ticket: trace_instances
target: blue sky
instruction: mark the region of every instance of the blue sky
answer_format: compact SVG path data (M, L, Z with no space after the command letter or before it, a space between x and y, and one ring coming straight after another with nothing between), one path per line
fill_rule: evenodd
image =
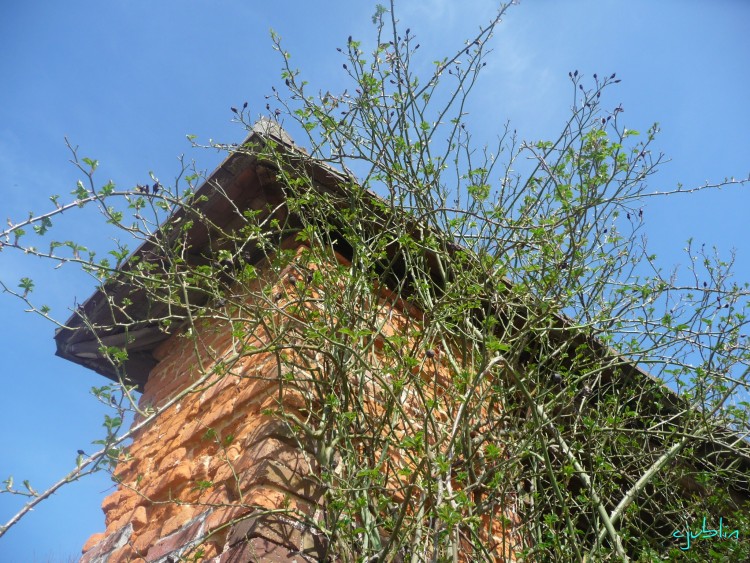
M0 219L24 217L28 212L48 210L50 194L69 194L79 176L69 162L64 136L80 147L81 155L99 159L101 184L111 177L121 187L146 181L150 169L166 182L178 172L177 156L184 153L205 169L212 169L220 160L218 153L190 150L185 134L235 143L246 133L231 121L230 107L248 101L252 116L262 114L271 85L279 86L281 61L271 47L269 28L274 28L315 89L335 91L346 87L337 47L345 44L347 35L369 40L374 1L289 1L279 8L268 2L174 0L82 1L3 2L0 10ZM486 71L472 101L470 121L478 137L490 141L508 118L523 139L549 138L559 131L572 100L568 72L576 69L587 76L616 72L623 82L609 90L604 106L623 104L626 127L644 131L657 120L662 130L655 146L672 159L650 183L652 190L673 188L679 181L687 186L750 174L750 35L750 3L745 1L637 0L526 0L512 9L498 30ZM98 437L105 408L88 393L91 386L104 384L103 378L55 357L51 323L23 312L22 304L0 294L0 481L12 474L18 483L27 478L40 491L74 467L77 449L88 450ZM736 247L738 279L750 281L750 248L746 218L749 187L650 201L644 212L649 243L665 267L685 261L681 249L690 236L727 254ZM2 561L63 561L77 557L89 534L105 529L100 504L112 485L104 474L70 486L46 502L0 540ZM425 66L453 50L494 12L494 1L404 0L397 5L401 21L418 36ZM93 282L71 268L54 269L41 261L5 252L0 253L0 279L15 286L20 276L31 275L37 283L36 295L64 320L75 299L82 301L92 292ZM56 228L99 249L107 247L107 234L92 216L68 218ZM0 523L8 520L21 504L16 499L0 494Z

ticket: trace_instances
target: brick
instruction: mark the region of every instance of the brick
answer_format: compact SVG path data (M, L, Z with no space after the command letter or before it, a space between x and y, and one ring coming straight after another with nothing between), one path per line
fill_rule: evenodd
M231 548L216 559L216 563L239 563L256 562L279 563L314 563L318 559L295 553L283 547L261 538L255 538Z
M146 497L156 500L160 499L166 495L172 497L188 483L192 481L192 461L186 460L181 462L159 478L155 475L151 476L153 480L143 486L143 492Z
M262 485L267 485L303 498L318 501L324 492L321 488L312 478L308 477L308 472L299 470L308 466L304 463L291 467L281 462L267 458L259 461L251 466L243 472L240 482L243 491Z
M131 516L131 522L135 531L142 529L148 522L147 512L145 506L138 506L133 512Z
M112 553L118 549L126 545L132 534L133 530L131 525L127 524L121 528L112 531L107 535L106 539L100 542L95 546L88 550L81 558L80 563L95 563L103 560L107 560L106 556Z
M124 480L129 480L129 476L136 473L139 468L139 459L134 458L126 461L118 461L117 465L114 471L114 476L119 479Z
M141 555L147 554L149 549L159 538L159 529L151 528L142 531L136 535L132 545L135 552Z
M102 502L101 509L106 513L112 511L113 509L130 500L129 498L132 494L130 490L124 489L119 489L105 498Z
M215 402L208 406L204 406L201 421L205 428L214 428L232 417L234 413L234 408L232 403L228 401L222 402Z
M227 449L226 453L226 457L229 462L233 462L237 460L242 454L242 448L238 443L234 442Z
M201 561L204 561L209 558L215 558L218 554L220 550L216 543L212 541L207 541L200 546L203 551L203 555L202 556Z
M246 519L232 527L227 540L230 547L246 542L261 550L255 554L266 557L281 556L288 557L296 555L302 555L319 558L325 553L325 537L315 532L308 526L285 515L277 514L264 514L259 511L257 517ZM274 559L261 558L260 561L270 561ZM279 559L279 561L286 561L289 559Z
M212 468L212 462L215 456L206 455L202 455L193 461L193 480L196 481L202 480L203 481L210 481L211 479L212 471L216 468Z
M243 502L247 505L261 507L265 509L276 509L283 508L291 510L297 509L303 502L300 498L296 497L288 491L280 490L278 488L261 485L255 485L243 493Z
M200 403L205 409L205 405L214 402L218 402L222 403L227 400L227 398L231 396L231 389L234 387L236 378L229 375L225 375L208 383L210 384L205 390L200 393Z
M82 554L92 549L96 545L102 541L106 537L103 532L98 532L100 533L95 533L91 535L84 545L82 549Z
M183 485L191 481L192 479L192 462L187 460L179 463L177 466L173 468L167 476L167 483L170 489L178 489Z
M159 464L159 472L162 472L173 467L177 465L187 457L187 451L183 446L172 451L165 456Z
M125 545L112 552L107 561L113 563L129 563L144 562L143 558L137 557L130 545Z
M152 561L165 556L196 540L203 532L205 514L195 519L187 522L179 529L173 533L162 538L155 543L148 551L147 556L147 560Z
M231 507L223 507L215 509L209 514L206 523L206 528L209 530L213 530L235 519L242 517L242 515L248 512L248 508L241 506L235 506Z
M259 443L269 438L275 438L282 442L293 444L297 443L296 437L286 423L270 416L262 415L261 416L249 418L247 427L243 433L242 443L246 449Z
M244 468L249 468L254 466L265 460L272 460L281 464L300 476L304 476L317 471L317 464L310 454L305 453L274 436L270 436L264 439L247 448L243 456L237 465Z
M130 524L129 519L129 513L124 514L120 514L116 519L112 519L109 523L108 521L105 531L105 535L110 536L117 531ZM107 520L107 518L104 519Z
M218 484L212 488L205 500L206 504L215 506L231 504L231 500L228 488L223 484Z
M162 537L171 534L182 527L187 522L193 519L195 515L205 509L199 506L183 505L176 505L172 511L172 516L168 518L161 527L160 534Z
M193 438L202 436L206 430L205 426L199 420L193 420L188 422L180 431L176 438L176 441L181 444L188 444Z

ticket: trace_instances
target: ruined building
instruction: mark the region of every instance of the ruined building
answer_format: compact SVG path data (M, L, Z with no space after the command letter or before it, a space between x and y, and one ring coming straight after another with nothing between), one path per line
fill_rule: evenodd
M545 477L500 478L509 440L523 439L510 430L516 417L550 416L545 412L533 412L523 398L500 405L485 397L503 384L515 395L526 389L504 373L541 372L540 343L527 342L514 352L514 364L479 360L459 343L429 332L430 318L414 285L428 279L436 296L445 282L445 255L462 264L468 259L457 246L442 242L443 255L427 245L433 234L419 228L418 218L403 219L412 242L383 243L376 278L365 291L350 295L351 284L336 282L336 276L356 275L357 261L344 213L325 225L325 205L368 212L363 231L382 232L393 218L378 197L355 189L350 178L323 164L309 161L278 126L261 120L243 146L232 153L192 196L193 210L180 209L121 267L122 279L114 277L89 299L56 336L57 354L141 392L133 436L113 472L119 487L103 502L106 528L86 542L82 561L286 561L357 560L355 550L345 554L346 532L372 553L386 549L394 562L411 555L411 545L389 544L399 526L413 525L434 504L450 496L454 513L440 516L458 523L435 542L450 546L457 560L511 560L544 537L530 537L522 528L524 514L547 511L552 532L558 519L591 534L602 526L589 515L555 514L552 488L563 487L572 498L581 491L604 491L583 477L552 483ZM637 414L628 424L633 433L642 415L674 422L682 407L678 398L620 358L575 390L558 372L617 357L602 344L568 330L562 317L545 320L568 339L564 356L551 372L548 392L570 397L569 405L554 413L563 423L586 432L586 413L623 398ZM503 331L519 330L531 318L529 300L513 314L490 296L479 297L472 313L481 328L492 315ZM541 427L557 445L516 461L518 468L547 463L559 467L574 454L542 417ZM670 465L682 465L665 495L687 496L706 487L683 459ZM427 492L414 484L428 472L409 448L429 450L433 464L451 477ZM655 540L674 544L666 521L648 504L634 517L650 519ZM726 454L718 438L691 446L691 456L718 459ZM722 484L731 501L744 503L748 482ZM371 317L358 324L338 323L329 314L355 315L364 307ZM464 436L451 435L466 416L478 422ZM421 245L416 267L404 257L406 244ZM484 367L480 373L463 374L453 359ZM610 481L624 488L632 482L613 469ZM319 234L311 235L305 214L315 215ZM296 178L301 178L293 205L286 204ZM425 521L425 534L444 530ZM630 391L637 384L643 388L639 402ZM147 274L164 283L136 282ZM608 496L594 501L614 510ZM750 458L731 461L747 470ZM529 393L541 395L543 388L536 382ZM325 201L304 198L305 189ZM480 443L471 460L467 448ZM560 350L560 341L542 344ZM502 437L481 443L482 435ZM423 267L421 279L409 272ZM468 414L459 397L475 410ZM406 393L411 379L420 383ZM268 157L269 148L283 160ZM589 465L570 472L583 474ZM362 459L360 470L351 460Z

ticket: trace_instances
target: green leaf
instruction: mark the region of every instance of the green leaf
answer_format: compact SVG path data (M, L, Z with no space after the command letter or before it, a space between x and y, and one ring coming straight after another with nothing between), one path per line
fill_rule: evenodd
M102 196L110 196L113 192L115 188L115 184L111 179L107 184L102 187L100 192Z
M45 234L52 225L52 223L49 217L43 217L39 224L33 226L33 230L40 236Z
M105 420L103 424L109 431L114 431L122 425L122 419L119 417L110 417L105 414Z
M18 287L24 290L24 297L33 291L34 285L34 281L27 277L23 277L25 278L21 278L20 282L18 285Z
M82 181L78 180L76 185L76 189L70 193L76 196L80 200L84 200L89 197L89 193L86 189Z
M99 164L98 160L93 160L86 157L82 158L82 161L90 167L92 172L97 168Z
M197 480L195 486L194 484L193 490L202 491L207 490L213 487L214 485L215 484L211 481L203 480Z

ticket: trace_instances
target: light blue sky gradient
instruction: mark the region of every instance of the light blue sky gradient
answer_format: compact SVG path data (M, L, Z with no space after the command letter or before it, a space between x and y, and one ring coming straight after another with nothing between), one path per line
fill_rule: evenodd
M151 169L166 183L179 171L176 157L184 152L209 171L220 161L220 154L190 150L185 134L229 142L241 141L246 133L231 121L230 107L247 102L254 118L263 113L272 84L280 88L280 58L272 49L268 29L275 29L314 89L337 91L347 86L336 47L345 45L347 35L371 42L374 3L348 0L269 2L173 0L83 1L4 2L0 10L0 217L24 218L29 211L50 210L49 194L68 195L81 175L69 164L64 135L80 147L81 155L100 160L100 184L111 178L122 188L146 181ZM679 181L688 186L750 174L750 33L750 3L745 1L635 0L526 0L509 12L493 43L494 51L474 96L469 120L478 138L491 141L508 118L523 140L549 138L559 133L573 98L567 72L577 69L587 77L615 72L623 82L609 90L603 106L613 108L622 102L626 127L644 131L657 120L663 130L655 145L672 159L650 183L652 190L672 189ZM24 313L20 303L0 294L0 481L12 474L18 484L25 478L41 491L74 466L77 449L89 450L91 440L99 438L104 408L88 393L91 386L104 384L103 378L55 357L51 323ZM665 268L686 261L681 251L688 236L728 253L736 247L738 278L750 280L750 243L747 239L748 188L735 188L650 202L645 209L645 233ZM89 535L105 528L99 503L112 487L104 475L68 487L46 502L0 540L0 562L61 561L77 556ZM399 3L400 20L418 37L424 67L454 50L493 14L495 3L483 0L418 0ZM13 284L25 274L37 281L36 295L64 320L75 302L90 296L94 282L68 266L56 270L41 261L3 251L0 255L0 279ZM94 215L66 217L55 229L103 250L110 242ZM21 506L17 499L0 494L0 522L5 522Z

